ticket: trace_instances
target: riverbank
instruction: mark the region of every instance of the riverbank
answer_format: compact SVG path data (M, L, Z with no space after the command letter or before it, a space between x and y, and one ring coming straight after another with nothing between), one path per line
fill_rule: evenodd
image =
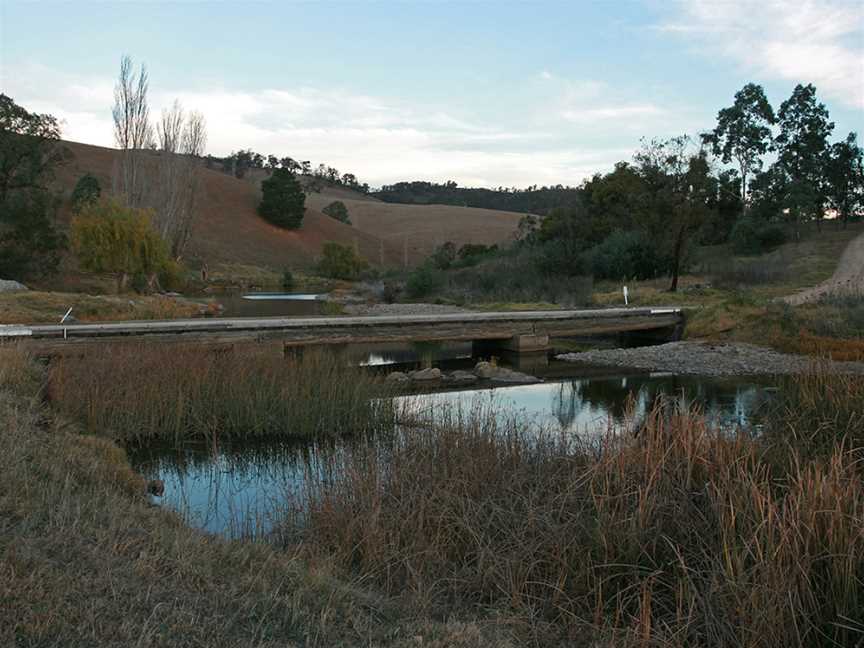
M681 341L648 347L605 349L557 355L556 359L577 363L622 367L691 375L716 376L772 375L792 374L806 371L815 358L778 352L771 349L743 343L721 343L694 341ZM827 369L832 372L843 373L864 374L864 362L831 362Z
M228 541L187 528L176 514L149 503L142 478L131 470L122 449L109 440L80 433L77 427L48 410L42 400L45 376L43 370L21 355L0 349L0 637L3 646L246 646L363 647L414 648L421 646L495 647L516 645L497 621L435 621L404 609L399 602L336 576L329 560L308 563L295 553L261 542Z

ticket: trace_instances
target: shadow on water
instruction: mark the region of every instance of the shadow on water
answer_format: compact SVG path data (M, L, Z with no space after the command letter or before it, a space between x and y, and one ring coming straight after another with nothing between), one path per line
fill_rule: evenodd
M581 436L596 434L610 426L629 429L648 411L656 398L663 396L700 407L707 416L726 428L749 425L768 397L770 382L747 379L718 379L632 372L579 366L549 361L545 383L499 387L483 386L401 397L406 410L433 417L449 405L466 409L481 405L503 417L516 417L544 428ZM302 516L304 489L309 480L339 479L339 467L352 448L351 441L320 443L279 441L173 447L153 445L129 452L134 466L148 477L165 481L164 505L180 512L190 524L206 531L235 537L265 534L285 511ZM431 361L445 369L473 366L470 350L458 345L409 347L396 345L392 348L347 349L352 361L365 363L373 372L422 366ZM569 377L555 376L566 371Z

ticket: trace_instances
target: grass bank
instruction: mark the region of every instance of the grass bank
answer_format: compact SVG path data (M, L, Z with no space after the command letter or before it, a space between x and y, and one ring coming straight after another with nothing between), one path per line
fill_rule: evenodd
M660 403L648 414L635 438L610 432L596 442L533 431L521 421L498 423L486 412L453 412L449 421L400 433L383 454L377 444L355 454L341 481L319 485L312 495L304 549L313 556L335 558L347 572L391 594L406 596L428 615L445 616L455 610L478 609L507 620L530 645L655 646L855 646L864 640L864 391L864 379L816 373L786 385L786 397L768 419L764 437L715 429L698 413Z
M101 347L98 354L58 359L51 363L48 394L53 407L64 416L80 421L86 430L128 444L157 439L173 440L264 437L277 435L299 438L336 436L390 429L396 415L392 399L379 398L388 394L384 380L354 367L330 352L306 350L286 359L277 349L266 352L214 351L199 347L118 343Z
M109 321L189 318L199 316L203 306L197 303L165 296L131 295L113 296L58 292L23 291L0 294L0 324L21 324L58 323L71 306L73 316L80 321Z
M42 397L46 379L43 370L17 351L0 347L0 643L5 646L52 647L142 646L211 646L406 647L427 646L493 647L513 645L496 623L438 622L412 615L390 599L334 577L327 561L308 564L292 554L262 543L232 542L204 535L184 526L176 515L149 504L141 478L130 469L123 451L108 439L84 435L45 408Z

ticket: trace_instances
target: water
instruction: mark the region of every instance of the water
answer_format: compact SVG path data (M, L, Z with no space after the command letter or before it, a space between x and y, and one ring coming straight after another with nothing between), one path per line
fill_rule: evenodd
M134 466L147 477L165 480L165 494L160 503L183 514L190 525L215 533L233 536L267 533L275 520L288 511L303 511L304 485L311 479L331 479L327 472L341 453L351 453L351 442L324 443L288 442L283 440L268 442L224 443L214 447L195 443L181 447L151 446L129 453ZM466 388L403 397L406 408L433 416L447 406L495 405L501 416L516 416L530 424L557 431L589 436L611 425L618 427L632 426L660 394L675 397L703 408L706 415L727 428L748 425L769 396L770 388L753 380L699 378L583 367L552 361L544 366L549 377L545 383L519 386ZM373 351L355 348L355 358L365 358L370 368L387 361L386 370L410 368L422 363L415 348L410 355L404 348ZM456 356L436 363L436 367L450 363L461 366L475 362L463 357L463 348L438 348L437 355ZM566 379L555 375L570 372Z
M223 307L219 317L289 317L322 316L327 294L305 293L286 293L254 292L252 293L226 293L212 296L208 301L214 300Z

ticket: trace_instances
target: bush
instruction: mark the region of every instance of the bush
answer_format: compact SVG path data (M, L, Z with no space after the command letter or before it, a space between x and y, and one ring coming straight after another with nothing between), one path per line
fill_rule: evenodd
M415 298L426 297L441 290L444 286L446 282L446 277L442 270L430 264L424 264L411 272L406 283L406 292L410 298Z
M743 218L735 223L729 238L733 251L738 254L754 255L763 253L777 247L786 241L786 236L781 226L775 223L760 221L750 218Z
M596 278L615 280L635 279L640 280L653 278L664 273L668 264L656 253L656 245L650 241L644 233L637 231L617 231L609 236L600 244L591 249L585 256L593 273Z
M281 285L284 290L291 290L294 285L294 280L292 272L288 269L284 269L282 274Z
M469 267L477 264L485 258L494 254L498 251L498 245L487 246L483 244L472 244L468 243L459 248L458 255L458 265L462 267Z
M101 195L101 187L96 177L89 173L86 173L79 178L71 195L71 205L74 212L78 213L87 205L97 202Z
M455 244L452 242L448 241L436 248L435 252L431 255L430 260L435 267L441 270L445 270L451 267L457 256L457 252Z
M260 216L276 226L288 229L296 229L300 227L305 213L305 193L293 173L287 169L280 168L273 171L272 176L261 183L262 197L258 210Z
M342 201L334 201L323 208L322 213L343 223L350 225L351 223L349 216L348 209Z
M333 242L326 242L323 247L321 259L318 264L317 269L320 274L329 278L347 280L356 280L369 267L366 260L358 256L353 248Z

